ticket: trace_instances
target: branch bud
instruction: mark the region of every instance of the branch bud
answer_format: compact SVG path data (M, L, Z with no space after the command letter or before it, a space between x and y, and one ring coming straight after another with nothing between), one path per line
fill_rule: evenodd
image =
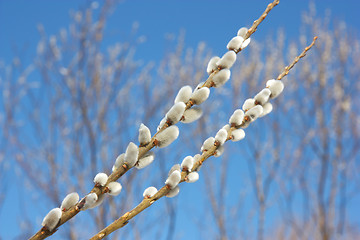
M177 126L174 125L167 128L163 131L156 135L157 145L160 149L169 145L175 140L176 140L179 135L179 130Z
M47 230L51 231L50 232L54 230L60 220L62 213L61 209L59 208L54 208L45 216L42 222L42 226L44 226Z
M181 175L180 171L176 170L174 171L173 171L167 179L165 183L167 185L172 189L176 187L179 183L181 179Z
M174 105L175 104L179 102L183 102L185 103L189 100L192 93L192 89L191 86L190 86L186 85L188 86L183 86L179 91L174 101Z
M127 163L128 164L130 168L134 166L138 159L138 155L139 151L138 150L138 146L132 142L130 142L126 150L124 159L125 163Z

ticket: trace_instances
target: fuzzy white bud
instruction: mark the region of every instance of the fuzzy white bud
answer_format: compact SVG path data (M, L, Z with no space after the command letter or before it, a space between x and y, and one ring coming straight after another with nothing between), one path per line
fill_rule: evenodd
M262 117L270 113L273 109L273 105L269 102L268 102L264 104L263 107L263 113L258 117Z
M185 111L181 120L181 122L186 123L190 123L199 119L202 115L202 109L198 107L194 107L186 110Z
M267 88L262 89L254 98L255 102L256 103L262 105L266 103L268 101L271 94L271 91Z
M206 101L209 96L210 92L210 89L206 87L203 87L199 89L194 91L191 96L190 98L193 103L197 105L199 105L205 101Z
M143 157L139 159L137 163L136 162L135 166L137 169L141 169L144 168L152 163L155 157L154 153L152 152L147 152Z
M181 179L181 175L180 171L176 170L174 171L173 171L167 179L165 183L167 185L171 188L171 189L176 187L179 183Z
M62 213L61 209L59 208L54 208L45 216L42 222L42 226L43 226L50 231L50 232L54 230L58 223L61 217Z
M192 89L191 86L190 86L186 85L188 86L183 86L179 91L174 101L174 105L175 104L179 102L183 102L185 103L189 100L192 93Z
M284 88L284 85L282 81L280 80L279 80L272 79L267 81L266 86L271 92L270 98L274 99L275 98L280 95Z
M251 38L247 38L246 41L245 39L243 43L242 43L240 48L241 50L247 47L251 41Z
M180 164L176 164L172 166L168 173L168 177L175 171L181 171L181 169Z
M245 116L247 116L252 120L250 121L255 121L263 112L263 107L261 105L257 105L247 111L245 114Z
M248 28L244 27L243 27L239 29L237 35L243 37L244 39L247 32L248 32Z
M208 138L204 141L202 146L201 148L201 152L208 151L213 145L214 147L215 139L214 137L210 137Z
M201 158L201 155L199 154L195 154L197 155L194 155L193 159L194 157L194 163L198 162ZM198 168L197 166L196 171L199 171L202 165L198 165Z
M213 56L215 57L212 57L209 61L207 68L207 73L210 75L213 71L217 69L217 64L216 64L220 59L221 58L217 56Z
M166 118L165 116L160 122L157 128L157 132L158 131L165 125L167 119Z
M139 128L139 134L138 139L141 146L143 146L147 144L151 141L151 134L150 130L147 126L142 123L141 124Z
M186 182L190 183L194 183L195 182L199 179L199 176L198 172L192 172L188 174L186 178Z
M98 197L97 201L93 204L91 208L94 208L100 205L101 205L105 198L105 194L103 194L99 196Z
M167 128L161 132L155 137L157 141L157 146L161 148L165 147L169 145L175 140L176 140L179 135L179 130L177 126L174 125Z
M106 183L108 179L108 175L105 173L98 173L94 178L94 180L93 180L96 185L105 186Z
M230 69L232 67L236 60L236 53L233 51L229 51L223 55L221 59L217 62L217 66L222 69Z
M245 112L254 107L255 105L255 100L251 98L250 98L246 100L243 105L242 108Z
M150 198L154 196L157 192L158 191L155 187L151 186L151 187L146 188L143 194L143 197L146 198Z
M125 157L125 153L123 153L119 155L116 159L115 163L112 168L112 172L116 171L119 167L123 165L125 161L124 162Z
M139 151L138 150L138 146L132 142L130 142L126 150L124 160L128 165L130 168L134 166L138 159L138 155Z
M232 50L237 52L240 48L242 43L243 43L244 40L243 37L239 36L235 36L237 37L234 37L228 42L227 47L228 50Z
M185 110L186 106L184 102L179 102L175 104L171 107L171 109L167 112L166 117L166 119L173 124L176 124L181 118L182 117Z
M228 135L227 136L227 131L224 129L220 129L217 133L215 137L215 142L218 142L219 145L223 145L224 144L226 140Z
M96 203L98 199L98 197L96 193L91 193L87 195L80 201L83 202L84 200L84 204L82 208L80 209L82 210L86 210L92 208L94 208Z
M174 197L178 195L180 190L179 186L176 186L176 187L170 190L169 193L166 194L166 197L170 198Z
M226 130L228 132L230 129L231 128L229 124L227 124L223 126L222 129Z
M122 189L122 185L120 183L116 182L110 182L107 186L108 190L109 190L108 194L114 196L120 195L118 194L120 193Z
M219 157L223 154L224 150L224 146L222 145L220 146L216 149L216 150L214 154L214 157Z
M184 171L191 171L192 168L194 163L194 160L192 156L188 156L184 158L181 164L181 169Z
M245 136L245 131L242 129L235 129L234 131L233 129L231 136L231 140L234 142L242 140Z
M244 112L240 109L236 109L238 110L235 110L233 114L231 116L229 120L229 124L232 125L238 126L241 125L242 122L244 117Z
M229 69L223 69L214 75L214 76L212 80L214 84L214 87L220 87L222 86L230 79L231 73Z
M79 197L78 193L74 192L69 194L63 199L60 209L65 212L66 211L70 209L71 207L75 206L78 201L79 201Z

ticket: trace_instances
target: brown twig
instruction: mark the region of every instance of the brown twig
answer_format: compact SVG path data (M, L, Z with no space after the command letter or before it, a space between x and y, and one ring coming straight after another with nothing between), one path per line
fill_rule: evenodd
M316 35L313 39L312 43L304 49L304 51L298 56L297 56L291 64L285 67L284 71L277 77L277 80L280 80L288 74L291 68L293 68L296 63L303 57L307 54L305 53L311 49L311 48L315 43L318 37Z
M110 234L116 230L121 228L125 226L130 220L150 206L155 202L166 195L171 189L165 184L152 198L144 198L141 203L136 206L136 207L119 218L91 238L90 240L95 240L102 239ZM198 171L200 166L210 157L214 155L218 147L218 146L213 145L208 151L204 151L198 161L194 163L192 171ZM315 43L317 37L314 37L313 42L307 47L304 50L300 55L296 57L292 63L287 67L285 69L279 76L283 76L280 79L287 75L292 67L303 57L305 56L306 52L310 50L310 49ZM229 136L231 136L233 131L241 127L243 124L239 126L232 126L228 131L228 138L226 141L230 140ZM189 172L187 171L182 171L181 175L181 179L180 183L184 182Z

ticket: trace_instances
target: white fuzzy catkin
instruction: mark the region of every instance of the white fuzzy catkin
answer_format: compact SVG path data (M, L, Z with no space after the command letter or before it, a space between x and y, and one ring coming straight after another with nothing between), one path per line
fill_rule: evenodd
M169 193L168 192L165 196L169 198L170 198L174 197L178 195L180 190L179 186L176 186L176 187L170 190Z
M279 80L272 79L267 81L266 86L271 92L270 98L274 99L275 98L280 95L284 88L284 85L282 81L280 80Z
M233 114L231 116L229 120L229 124L232 125L237 126L241 125L242 122L244 117L244 112L240 109L236 109L238 110L235 110Z
M214 147L215 139L214 137L210 137L208 138L204 141L202 146L201 148L201 152L208 151L213 145Z
M220 146L216 149L216 150L214 154L214 157L219 157L223 154L224 150L224 146L222 145Z
M232 50L237 52L240 48L242 43L243 43L244 40L242 36L236 36L234 37L228 42L227 47L228 50Z
M273 105L269 102L268 102L264 104L263 107L263 113L258 117L263 117L268 114L273 110Z
M152 152L147 152L143 157L139 159L137 163L136 162L135 166L137 169L141 169L144 168L152 163L155 157L154 153Z
M245 131L242 129L236 129L232 131L231 136L232 138L230 139L234 142L242 140L244 137L245 139Z
M176 164L172 166L168 173L168 177L175 171L177 170L178 171L182 170L181 169L180 164Z
M108 194L114 196L120 195L118 194L120 193L122 189L122 185L120 183L116 182L110 182L107 186L108 190L109 190Z
M181 164L181 169L184 171L191 171L192 168L194 163L194 160L192 156L188 156L184 158Z
M115 163L112 168L112 172L116 171L119 167L123 165L125 161L124 162L125 157L125 153L123 153L119 155L116 159Z
M175 140L176 140L179 135L179 130L177 126L174 125L167 128L161 132L155 137L158 142L157 146L160 148L161 148L165 147L169 145Z
M226 130L228 132L230 129L231 128L229 124L227 124L223 126L222 129Z
M217 69L217 64L216 64L220 59L220 57L216 56L215 56L211 58L208 63L207 69L207 73L210 75L213 71Z
M86 195L83 200L80 201L85 201L85 203L81 209L82 210L86 210L92 208L94 208L97 200L98 200L98 197L96 193L91 193L87 195Z
M91 208L94 208L100 205L101 205L105 198L105 194L103 194L99 196L98 197L97 201L93 204Z
M147 126L142 123L141 124L139 128L139 134L138 138L140 145L144 146L144 145L148 144L151 140L151 134L150 130Z
M194 157L194 163L198 162L201 158L201 155L199 154L195 154L197 155L194 155L193 159ZM198 168L197 166L196 171L199 171L202 165L198 165Z
M236 53L233 51L231 50L229 51L223 55L221 59L217 62L217 66L222 69L230 69L232 67L236 60Z
M65 212L66 211L70 209L71 207L75 206L78 201L79 201L79 197L78 193L74 192L69 194L63 199L60 209Z
M244 115L250 117L251 121L255 121L263 112L263 107L261 105L257 105L247 111Z
M244 27L243 27L239 29L237 35L243 37L244 39L247 32L248 32L248 28Z
M157 192L158 191L155 187L151 186L151 187L146 188L144 192L143 193L143 197L146 198L150 198L154 196Z
M224 129L220 129L217 133L215 137L215 142L217 142L221 145L223 145L225 142L227 138L227 131Z
M192 94L190 98L192 102L196 105L199 105L208 99L210 93L210 89L206 87L202 87L202 88L195 90Z
M254 98L255 102L256 103L262 105L266 103L268 101L271 94L271 91L267 88L262 89Z
M96 185L104 186L106 183L108 179L108 175L105 173L98 173L94 178L94 180L93 180Z
M250 98L246 100L245 101L242 107L242 108L245 112L254 107L255 105L255 100L251 98Z
M181 122L186 123L190 123L199 119L202 115L202 109L198 107L194 107L186 110L185 111L181 120Z
M61 217L62 213L61 209L59 208L54 208L45 216L42 222L42 226L43 226L50 231L50 232L54 230L54 229L57 225Z
M190 183L194 183L195 182L199 179L199 176L198 172L192 172L188 174L186 178L186 182Z
M192 93L192 89L191 86L190 86L186 85L188 86L183 86L179 91L174 101L174 105L175 104L179 102L183 102L185 103L189 100Z
M125 153L124 161L128 164L129 168L133 167L137 161L138 159L138 155L139 151L138 150L138 146L132 142L131 141L128 145L128 146Z
M167 113L166 115L166 119L172 123L172 124L176 124L181 118L182 117L185 110L186 106L184 102L179 102L175 104L174 104L171 108Z
M231 73L229 69L223 69L216 73L212 79L213 83L214 83L214 87L220 87L222 86L230 79Z
M246 41L245 39L243 43L242 43L240 48L241 50L247 47L251 41L251 38L247 38Z
M165 116L160 122L157 128L157 132L158 131L163 127L166 122L166 121L167 120Z
M167 185L171 188L171 189L176 187L179 183L181 179L181 175L180 171L176 170L174 171L173 171L167 179L165 183Z

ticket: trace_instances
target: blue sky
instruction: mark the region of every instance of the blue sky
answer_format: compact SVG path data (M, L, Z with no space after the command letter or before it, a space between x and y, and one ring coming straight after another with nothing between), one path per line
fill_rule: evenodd
M260 0L246 1L197 1L183 0L165 1L129 0L121 3L109 19L105 34L104 46L117 42L122 38L129 36L131 27L135 21L139 24L138 35L146 36L146 42L140 45L136 54L136 58L146 60L158 60L162 58L167 35L178 35L181 30L186 30L185 43L187 47L196 47L200 41L205 41L210 48L217 54L224 52L225 44L236 32L240 26L249 26L263 11L268 1ZM0 60L9 63L15 55L23 55L25 60L30 62L36 53L36 45L40 37L37 30L37 25L41 23L49 35L58 33L60 29L67 26L70 22L69 13L71 9L78 9L88 4L90 1L50 0L0 0ZM263 40L270 33L274 33L280 26L289 38L297 39L301 18L301 14L309 8L309 0L283 0L270 14L254 35L255 39ZM344 21L358 33L360 26L358 12L360 8L360 1L356 0L343 1L329 0L319 0L315 2L319 17L325 15L327 8L335 19ZM14 213L8 210L16 204L8 196L4 208L0 213L0 238L9 239L16 235L16 224L19 216L7 217L8 221L4 222L4 216ZM15 195L17 191L11 190L8 195ZM5 234L4 229L8 229Z
M257 18L269 1L260 0L246 1L246 9L242 9L243 1L199 1L158 1L134 0L121 3L111 17L108 23L105 43L114 43L121 37L128 36L133 22L139 22L138 34L146 36L147 40L140 49L141 51L137 56L143 59L158 59L162 51L165 37L169 34L178 34L181 29L186 30L186 46L196 46L199 41L206 41L213 50L223 49L223 44L235 33L240 26L250 26L253 20ZM0 0L0 55L0 59L9 59L16 52L26 51L30 58L36 51L35 45L39 38L37 24L42 23L48 35L55 34L69 23L69 9L78 9L86 5L89 1L78 0L74 1L37 0L33 1L21 0ZM308 9L309 0L282 0L261 26L261 31L256 32L255 38L261 39L279 27L283 28L288 36L296 38L301 20L301 14ZM325 9L329 10L334 18L343 20L356 28L360 27L356 10L360 6L360 2L355 0L343 1L327 0L315 1L319 15L324 15Z

